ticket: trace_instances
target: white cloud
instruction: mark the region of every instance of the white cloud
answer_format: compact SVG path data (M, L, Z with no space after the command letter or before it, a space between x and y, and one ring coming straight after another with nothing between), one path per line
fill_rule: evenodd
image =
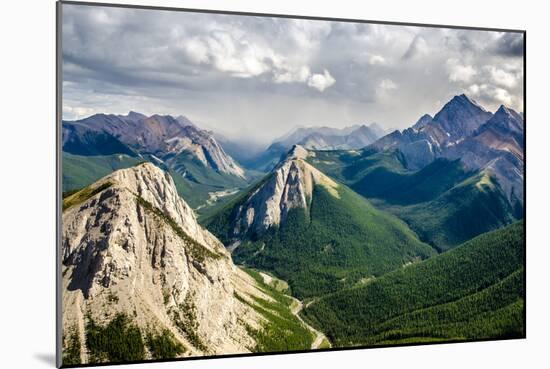
M320 91L322 92L327 88L331 86L335 83L335 80L326 69L325 69L323 74L314 74L310 76L307 82L308 86L315 88Z
M87 107L76 107L70 106L66 104L63 104L62 109L63 115L63 119L80 119L91 115L94 113L94 109Z
M496 100L504 105L508 106L512 106L513 104L513 99L509 92L507 90L500 88L495 88L492 92L492 97Z
M517 109L522 106L522 101L517 100L509 91L503 88L485 83L480 84L474 84L468 87L469 95L475 98L479 98L481 101L488 102L492 102L498 105L491 108L496 109L500 104Z
M470 65L464 65L460 63L457 59L452 58L447 60L447 67L449 80L452 82L458 82L469 83L473 77L477 75L477 71Z
M205 43L198 38L191 38L184 46L185 50L188 56L190 57L191 61L197 64L205 63L209 63L209 52L208 48Z
M260 75L270 70L270 65L276 65L282 57L276 55L272 49L264 47L256 43L252 43L245 39L238 39L226 32L216 31L204 36L197 36L191 39L184 44L184 49L188 57L197 64L210 64L220 71L226 72L235 77L247 78Z
M462 93L471 95L489 110L495 110L502 103L511 101L513 109L520 109L523 98L523 59L515 54L515 44L508 42L509 50L495 51L494 44L501 35L496 32L333 22L177 12L157 12L117 8L84 7L66 4L64 8L63 27L63 58L64 102L71 107L93 108L93 112L122 113L132 110L147 113L180 113L222 129L231 125L254 136L269 137L269 129L283 131L305 122L345 124L366 119L401 128L408 126L422 113L433 113L445 103L444 98ZM333 99L318 99L320 92L331 92ZM505 72L491 71L486 66L493 66ZM454 59L457 65L447 65L447 59ZM79 114L75 111L63 110L68 114ZM394 109L397 100L401 109ZM273 111L267 118L265 110ZM211 109L215 100L217 108Z
M468 90L470 95L478 96L480 92L481 88L478 84L474 84L470 86L469 85Z
M234 77L245 78L256 77L268 73L272 73L272 81L276 83L304 83L313 88L322 91L334 84L335 80L326 68L322 74L313 74L308 66L300 63L300 61L292 60L291 56L287 57L278 54L271 48L250 41L244 38L238 39L229 33L213 32L208 35L195 37L187 41L183 47L186 54L194 63L211 65L219 71L225 72ZM319 32L317 27L312 29L301 27L309 32L301 32L307 35L311 33Z
M386 63L386 61L384 57L380 55L373 55L369 57L368 62L371 65L381 65Z
M379 86L381 89L385 91L397 89L397 84L390 79L384 79L380 82Z
M273 81L276 83L281 83L306 82L311 75L310 69L306 65L301 67L293 70L289 68L287 69L283 69L274 72Z
M489 66L488 68L492 81L497 85L507 88L514 88L517 84L517 80L515 75L504 70L493 66Z
M297 19L292 19L289 23L288 33L300 49L300 53L305 50L318 47L322 39L324 39L330 32L332 27L331 23L323 21L313 21Z

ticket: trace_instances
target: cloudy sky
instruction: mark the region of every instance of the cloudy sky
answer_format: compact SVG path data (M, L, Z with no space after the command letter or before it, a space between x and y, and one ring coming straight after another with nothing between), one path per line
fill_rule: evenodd
M215 130L233 138L249 139L265 143L297 126L324 125L338 127L375 122L386 128L407 128L425 113L433 114L454 95L465 93L493 112L502 104L523 111L523 35L510 33L271 18L67 5L63 5L63 119L78 119L98 112L124 114L131 110L148 114L184 115L201 127Z

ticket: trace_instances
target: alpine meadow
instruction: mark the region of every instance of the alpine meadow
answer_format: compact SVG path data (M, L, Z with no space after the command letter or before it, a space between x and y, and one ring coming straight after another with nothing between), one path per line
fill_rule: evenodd
M61 178L59 264L61 363L63 367L233 355L525 338L525 187L524 32L418 26L167 10L66 3L61 5L62 118L59 123L59 153Z

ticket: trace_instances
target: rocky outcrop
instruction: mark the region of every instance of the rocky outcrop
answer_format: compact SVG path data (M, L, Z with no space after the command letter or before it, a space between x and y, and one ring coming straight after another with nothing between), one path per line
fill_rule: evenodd
M221 354L248 352L254 345L254 341L246 329L259 326L261 319L255 311L235 297L235 293L245 296L262 296L251 277L235 267L223 245L210 233L199 225L191 208L178 196L172 177L150 163L145 163L135 167L117 171L65 199L62 223L63 327L66 332L76 329L82 343L86 341L85 326L90 319L101 324L110 321L117 313L125 313L144 333L167 330L184 346L186 355ZM81 353L81 363L90 362L84 348Z
M308 155L314 155L299 145L295 145L285 158L261 184L247 195L245 200L236 210L234 215L233 232L236 236L252 231L261 233L271 227L284 222L290 210L296 208L307 209L312 198L313 190L315 185L321 185L334 196L338 197L338 184L305 161Z

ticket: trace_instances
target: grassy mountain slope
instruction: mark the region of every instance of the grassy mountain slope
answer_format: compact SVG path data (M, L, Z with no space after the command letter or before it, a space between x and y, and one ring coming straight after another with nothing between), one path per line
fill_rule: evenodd
M384 168L385 170L397 173L407 173L403 156L397 151L388 151L382 152L364 149L365 150L343 150L321 151L315 151L313 156L308 157L307 161L326 174L345 184L350 185L354 184L373 171L379 168Z
M138 156L136 152L112 135L108 133L91 129L81 124L65 124L64 122L63 127L64 137L66 132L69 137L63 143L63 151L76 155L91 156L119 154L123 154L134 157Z
M337 346L358 345L369 345L428 341L518 337L524 336L524 285L523 274L525 237L522 220L499 230L483 234L450 251L416 264L396 270L363 286L340 291L315 301L304 310L305 318L313 325L324 332Z
M134 157L124 154L118 154L90 156L75 155L67 152L62 152L62 158L63 192L72 191L82 188L91 184L114 171L134 166L143 160L142 158Z
M403 159L398 151L374 152L369 150L352 152L337 151L316 152L315 157L308 159L312 165L348 185L355 191L373 202L376 206L389 211L402 219L419 235L420 239L431 244L440 251L446 250L482 233L496 229L512 222L520 214L511 207L495 179L486 174L465 170L459 160L451 161L443 159L438 159L419 171L408 171L403 164Z
M243 241L233 252L233 259L238 263L274 272L278 276L288 282L294 295L300 298L311 297L338 290L343 287L350 286L361 280L382 274L399 267L408 262L426 258L436 254L432 248L418 240L414 233L401 221L390 214L377 210L366 200L344 186L338 186L339 199L335 197L322 186L315 186L309 209L292 209L286 220L278 227L272 227L265 234L251 236ZM231 227L232 210L247 196L243 195L216 215L204 221L208 229L227 243L229 239L227 233Z
M469 239L485 232L499 228L514 221L514 211L494 179L485 173L479 173L459 183L430 201L404 206L394 206L385 204L384 208L397 215L407 222L420 238L429 242L441 251L447 250Z
M246 187L248 183L244 180L227 174L219 173L212 169L192 160L187 161L183 158L178 159L177 165L173 169L151 156L134 157L124 154L101 155L91 156L76 155L65 152L62 153L63 192L72 191L83 188L116 170L131 167L143 161L149 161L170 173L176 185L179 195L186 199L191 207L196 208L206 203L212 193L229 189L236 190ZM220 198L219 203L223 203L228 198ZM203 207L199 211L206 211L208 207Z

